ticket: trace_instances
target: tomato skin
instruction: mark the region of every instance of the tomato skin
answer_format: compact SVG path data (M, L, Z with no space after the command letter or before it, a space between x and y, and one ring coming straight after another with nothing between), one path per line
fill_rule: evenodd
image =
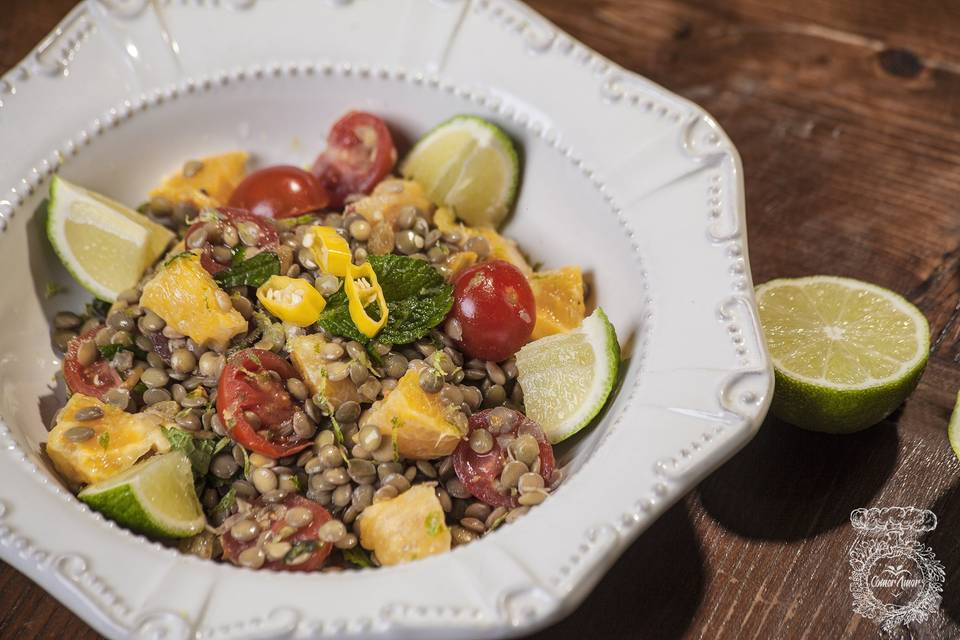
M347 196L356 193L370 193L375 185L391 172L396 162L397 154L392 137L384 121L373 114L352 110L335 123L328 134L327 149L318 156L312 170L331 197L330 206L341 209Z
M330 202L330 197L323 185L313 174L292 165L278 165L258 170L245 177L231 195L228 206L247 210L257 216L279 219L296 216L325 208Z
M296 372L286 360L269 351L258 349L245 349L232 356L223 370L218 385L217 406L220 417L227 430L229 437L248 449L274 459L297 453L313 445L312 439L302 439L294 434L281 435L277 433L282 425L292 419L295 411L293 402L284 385L287 379L296 376ZM255 413L260 420L259 428L252 425L244 413L248 411ZM257 431L266 429L271 432L271 438L266 438ZM279 382L268 373L273 372L280 376Z
M514 421L514 426L509 430L494 434L493 445L490 451L484 454L477 454L470 446L468 437L461 441L453 454L453 464L456 475L473 496L491 506L510 508L518 506L517 496L499 492L496 485L504 467L509 460L506 447L500 444L500 438L505 434L518 434L528 433L536 438L540 451L540 474L548 486L555 467L555 461L552 448L539 425L519 412L501 407L484 410L471 415L469 421L470 431L483 428L489 429L491 413L498 411L507 411Z
M260 231L260 240L257 247L263 249L275 252L279 249L279 236L275 227L266 219L242 209L224 207L216 210L223 221L228 222L234 226L241 222L250 222L256 225ZM220 264L213 257L213 246L208 242L203 245L201 256L201 264L212 276L227 269L227 265ZM184 242L188 243L190 236L205 226L208 222L200 220L194 223L184 236Z
M491 261L478 264L465 270L458 275L454 283L454 301L449 316L459 321L462 333L458 346L471 357L497 362L507 359L515 353L529 340L536 322L536 307L533 293L523 273L513 265L504 261Z
M79 349L84 343L94 340L96 334L102 327L98 326L77 337L73 338L69 343L63 364L64 378L67 385L72 393L79 393L101 399L106 392L121 385L122 381L119 375L108 362L101 357L89 366L83 366L79 361L77 356Z
M284 540L292 544L299 542L317 541L319 528L333 517L324 507L300 495L293 494L286 497L281 503L288 509L296 507L308 508L313 514L313 521L307 526L303 528ZM289 565L280 560L266 562L262 568L273 571L306 572L318 570L332 551L331 543L320 543L308 559L300 564ZM220 536L225 558L235 564L241 552L257 543L255 539L248 542L239 542L227 531ZM272 523L271 530L277 532L286 525L282 519ZM265 505L262 499L258 499L252 504L254 512Z

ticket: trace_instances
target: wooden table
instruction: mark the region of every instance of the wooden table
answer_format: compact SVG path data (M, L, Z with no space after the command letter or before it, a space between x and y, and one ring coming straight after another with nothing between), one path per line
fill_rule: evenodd
M928 315L934 341L930 362L917 391L891 419L867 432L843 438L807 433L769 418L755 441L662 518L630 548L576 613L536 638L873 638L879 634L875 623L854 614L848 586L848 549L856 537L848 516L857 507L914 505L934 510L940 526L926 539L947 570L941 618L910 628L914 638L960 637L960 467L946 442L946 424L960 380L960 3L944 0L581 0L534 0L530 3L572 34L615 61L705 106L720 122L739 148L745 167L751 258L755 280L825 273L861 278L903 293ZM0 567L0 638L96 637L77 618L5 564ZM73 0L5 0L0 28L0 67L9 68L66 13Z

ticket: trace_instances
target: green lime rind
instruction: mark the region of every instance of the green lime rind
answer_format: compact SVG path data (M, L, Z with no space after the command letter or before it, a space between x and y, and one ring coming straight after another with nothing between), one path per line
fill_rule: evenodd
M168 538L185 538L198 534L204 529L206 521L194 489L191 463L181 452L173 452L150 458L108 480L88 486L79 493L78 498L106 517L133 531L153 537ZM171 488L169 493L178 492L182 502L175 507L184 513L176 514L166 513L145 494L143 485L150 482L162 483L160 489Z
M886 299L912 320L917 343L914 355L903 363L901 369L885 380L857 385L836 384L826 380L812 380L791 373L779 362L775 353L771 353L775 371L775 389L770 412L779 419L807 430L837 434L854 433L879 423L896 410L915 389L927 363L930 343L928 322L920 310L900 295L875 285L847 278L828 276L811 276L803 278L773 280L757 287L756 292L762 324L764 323L762 299L765 294L780 287L825 284L840 285L857 292L870 293Z
M585 319L580 328L571 333L579 332L586 334L595 356L591 388L586 395L587 400L571 414L556 422L554 416L530 416L539 423L551 444L556 444L572 436L591 424L604 407L616 383L620 365L620 348L615 329L602 309L598 307L595 312ZM571 334L560 334L555 336L548 336L525 346L517 355L517 365L521 373L521 388L523 385L525 352L539 349L555 347L563 348L561 342L563 337Z
M951 446L956 457L960 460L960 391L958 393L954 409L952 413L948 427L948 438Z
M73 260L61 246L61 242L58 240L57 225L62 224L55 214L60 205L59 190L63 182L58 176L54 176L50 183L46 215L46 222L45 227L49 243L58 257L73 279L85 289L96 297L111 302L115 301L115 295L101 286L90 281L85 274L80 273L75 267Z
M900 379L874 387L852 391L834 390L792 378L775 367L775 388L770 412L779 419L807 430L838 434L852 433L863 430L880 422L896 410L915 389L927 363L926 357Z
M433 142L436 134L450 127L478 126L491 133L492 137L503 156L507 158L511 169L509 183L502 196L493 211L488 211L489 220L478 219L479 216L458 207L453 207L458 216L469 224L474 225L491 224L496 227L505 219L515 202L519 186L520 172L520 156L514 143L508 134L498 126L478 116L461 114L452 117L434 127L421 137L407 155L400 167L401 174L408 179L416 180L419 178L409 169L414 159ZM438 205L451 205L447 202L437 202Z

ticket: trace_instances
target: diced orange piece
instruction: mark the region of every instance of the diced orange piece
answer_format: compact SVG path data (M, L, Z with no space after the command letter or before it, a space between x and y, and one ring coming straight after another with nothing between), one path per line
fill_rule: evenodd
M181 170L166 178L162 184L149 193L150 197L163 197L174 203L185 201L191 202L199 208L225 206L237 185L245 178L248 153L240 151L235 151L200 159L203 167L193 175L186 177Z
M230 297L221 290L210 274L201 266L199 256L193 253L184 253L170 259L144 287L140 303L142 307L151 310L159 316L174 330L194 340L197 344L226 346L233 337L247 330L248 324L241 314L231 307L225 311L221 306L221 301Z
M411 369L399 380L395 389L385 398L375 403L365 416L364 424L374 424L385 437L393 437L400 456L412 459L431 459L451 454L461 439L465 435L455 420L455 414L460 413L459 408L447 406L438 394L428 394L420 387L418 370Z
M131 467L143 456L151 451L165 452L170 449L170 445L160 428L162 421L161 416L145 413L131 414L95 398L75 393L59 414L56 425L48 436L46 450L56 468L65 478L78 483L92 483L105 480ZM90 420L77 420L76 415L79 410L95 408L101 411L101 417ZM87 438L79 441L74 437L68 437L68 432L74 429L90 429L93 433Z
M469 227L458 222L452 210L446 207L441 207L434 213L434 223L441 232L445 233L453 231L460 231L466 238L475 237L481 237L486 239L490 246L490 253L486 260L504 260L514 265L525 275L529 276L533 271L519 250L515 242L501 235L493 228L485 227Z
M363 547L374 552L381 565L387 566L415 560L448 551L451 546L451 534L445 523L444 512L432 484L418 484L396 497L367 507L359 517L360 542Z
M472 266L477 262L478 257L476 253L472 251L460 251L448 257L446 263L451 270L450 280L455 279L458 274L463 270Z
M356 387L349 377L338 381L330 381L326 374L326 368L329 363L322 355L322 348L327 342L320 333L293 337L287 344L294 366L313 395L320 394L328 400L331 406L335 409L348 400L359 402L360 398Z
M411 206L428 213L432 208L432 204L425 194L422 187L416 182L399 179L387 179L377 185L371 195L363 198L347 206L345 213L357 213L361 215L372 224L381 221L385 221L395 228L395 222L404 207Z
M585 316L584 288L581 270L575 266L568 266L557 270L534 273L527 277L536 302L536 321L531 340L535 340L550 335L570 331L580 326Z

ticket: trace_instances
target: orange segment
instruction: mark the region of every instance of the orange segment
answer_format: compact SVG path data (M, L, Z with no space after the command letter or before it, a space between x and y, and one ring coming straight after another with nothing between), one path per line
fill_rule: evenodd
M441 232L446 233L458 230L466 238L481 237L486 239L490 247L490 253L486 260L504 260L514 265L525 275L529 276L533 271L520 251L515 242L501 235L493 228L485 227L469 227L457 221L456 216L450 208L441 207L434 213L434 223Z
M372 224L377 222L384 221L395 227L395 222L404 208L408 206L412 206L424 212L429 212L432 208L432 204L425 194L422 187L416 182L397 179L387 179L378 184L372 194L347 206L345 214L358 213Z
M411 368L398 382L397 387L385 398L375 403L365 416L363 423L376 425L384 436L393 436L400 456L413 459L430 459L451 454L464 434L454 420L459 409L445 405L438 394L428 394L419 386L419 371Z
M584 289L581 270L573 265L556 270L534 273L528 277L536 304L536 321L531 340L536 340L543 337L573 330L580 326L585 316Z
M292 337L287 344L294 366L313 395L319 394L325 397L335 409L348 400L359 402L360 398L356 387L349 377L338 381L331 381L327 378L326 367L331 363L323 357L322 352L323 346L328 342L319 334Z
M442 507L431 484L421 484L411 488L395 498L371 505L362 512L359 520L360 542L363 547L374 552L381 565L387 566L406 562L449 551L451 544L451 534L446 526Z
M189 178L180 171L166 178L160 186L150 192L150 198L163 197L174 203L185 201L191 202L199 208L225 206L233 191L245 176L248 157L247 152L235 151L200 159L203 168Z
M199 257L192 253L185 253L170 259L144 287L140 306L156 313L174 330L194 340L197 344L226 346L233 337L248 330L247 320L229 304L229 296L219 288L211 275L201 266Z
M46 450L57 470L67 479L80 483L92 483L105 480L131 467L143 456L152 450L162 452L168 451L171 447L160 428L162 420L159 416L145 413L131 414L95 398L75 393L60 413L56 425L49 435ZM79 410L98 408L103 416L90 420L77 420L76 415ZM85 439L77 441L75 429L88 429L94 432Z

